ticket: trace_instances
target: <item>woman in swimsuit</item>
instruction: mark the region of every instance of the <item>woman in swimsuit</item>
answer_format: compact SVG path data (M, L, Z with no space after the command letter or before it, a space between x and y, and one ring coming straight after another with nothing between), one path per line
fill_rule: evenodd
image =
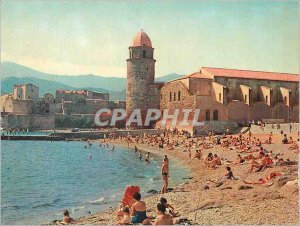
M134 201L135 201L131 208L132 223L134 224L138 224L143 222L143 221L147 219L146 210L146 203L142 201L141 200L141 194L139 193L135 193L133 196Z

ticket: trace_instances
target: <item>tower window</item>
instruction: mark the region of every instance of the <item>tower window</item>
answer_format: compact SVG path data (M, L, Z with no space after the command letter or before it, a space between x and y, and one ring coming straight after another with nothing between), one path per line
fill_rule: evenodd
M174 95L174 101L176 101L176 94L175 91L173 97Z
M146 58L146 52L147 51L143 50L143 58Z
M170 91L169 96L169 100L171 103L172 99L172 95Z
M182 100L181 99L181 93L182 92L178 91L178 101Z
M287 97L285 95L284 100L284 104L287 104Z

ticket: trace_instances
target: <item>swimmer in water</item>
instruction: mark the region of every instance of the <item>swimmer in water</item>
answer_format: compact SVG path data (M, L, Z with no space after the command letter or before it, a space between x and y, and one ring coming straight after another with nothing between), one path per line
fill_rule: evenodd
M137 147L135 145L134 150L135 148L135 153L139 152L138 151Z
M92 154L89 154L88 159L91 160L92 160Z
M150 153L149 151L146 155L145 160L146 163L150 164Z
M139 156L140 162L142 159L142 155L140 151L139 152Z
M114 151L115 149L115 147L114 144L111 151Z

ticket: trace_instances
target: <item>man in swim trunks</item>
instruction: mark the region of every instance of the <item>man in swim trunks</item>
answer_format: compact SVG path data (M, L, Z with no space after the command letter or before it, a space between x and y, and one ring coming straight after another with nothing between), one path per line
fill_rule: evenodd
M169 162L167 157L165 157L163 161L162 167L161 168L161 172L163 181L163 185L161 191L161 193L165 193L167 192L168 182L168 178L169 166Z

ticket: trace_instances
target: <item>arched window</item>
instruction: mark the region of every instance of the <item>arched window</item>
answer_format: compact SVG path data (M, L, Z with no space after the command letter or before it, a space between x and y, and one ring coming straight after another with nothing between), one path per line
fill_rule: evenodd
M170 91L169 96L169 100L171 103L172 99L172 95Z
M147 51L143 50L143 58L146 58L146 52Z
M210 110L206 110L206 121L210 121Z
M174 95L174 101L176 101L176 93L175 91L173 97Z
M214 110L213 113L213 120L217 121L218 119L218 110Z
M178 101L182 100L181 99L181 93L182 92L178 91Z

